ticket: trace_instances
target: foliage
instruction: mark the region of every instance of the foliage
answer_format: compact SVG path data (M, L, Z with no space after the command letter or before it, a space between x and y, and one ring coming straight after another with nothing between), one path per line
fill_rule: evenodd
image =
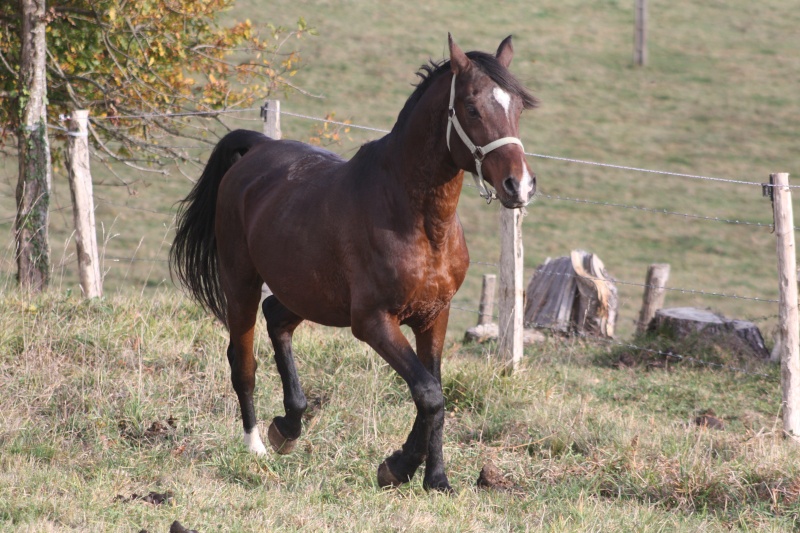
M292 88L289 79L297 70L300 57L296 51L283 52L288 40L314 33L301 17L292 31L269 25L263 37L249 19L224 27L217 22L221 13L232 8L235 0L146 0L134 2L126 0L55 0L47 11L47 59L49 122L53 124L73 109L91 109L93 118L91 139L103 158L130 161L146 157L151 161L164 162L158 158L185 159L187 155L164 144L166 138L177 135L203 139L206 130L196 125L199 112L224 123L224 117L213 113L249 107L273 93ZM0 121L3 127L0 137L6 145L19 126L15 101L20 97L16 66L20 61L19 29L20 19L18 2L7 2L0 6ZM156 116L167 113L181 115L178 120Z

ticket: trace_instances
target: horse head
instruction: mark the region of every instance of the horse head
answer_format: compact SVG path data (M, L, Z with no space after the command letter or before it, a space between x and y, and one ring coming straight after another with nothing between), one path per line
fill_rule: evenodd
M535 193L536 179L526 160L522 143L519 139L519 121L522 110L536 106L536 100L508 70L513 56L513 49L510 36L503 40L494 56L477 52L464 53L449 35L450 64L453 75L451 85L447 132L447 143L455 163L458 167L473 173L482 196L489 201L497 197L506 208L518 208L527 205ZM484 180L494 188L496 193L492 193L485 188Z

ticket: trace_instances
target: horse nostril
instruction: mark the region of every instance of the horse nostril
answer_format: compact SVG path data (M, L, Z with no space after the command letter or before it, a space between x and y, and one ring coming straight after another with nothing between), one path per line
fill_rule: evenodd
M503 182L503 187L506 193L512 196L518 195L519 191L519 185L517 181L513 176L508 176Z

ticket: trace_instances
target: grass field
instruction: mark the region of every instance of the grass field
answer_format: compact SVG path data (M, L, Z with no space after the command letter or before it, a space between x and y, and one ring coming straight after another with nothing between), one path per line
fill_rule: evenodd
M781 438L776 410L779 394L777 368L718 352L726 363L742 365L767 377L674 363L619 367L620 352L572 340L554 339L527 351L522 372L504 378L486 357L485 347L450 345L442 374L447 403L444 449L454 496L428 495L421 488L421 474L400 490L382 492L375 484L376 465L403 441L414 416L407 388L382 360L347 333L304 324L296 337L299 372L311 407L300 444L292 455L255 458L241 444L238 405L231 389L221 329L193 304L163 289L152 296L116 296L88 303L58 295L28 299L6 294L0 306L0 531L166 531L174 520L199 531L726 531L790 531L800 526L800 452ZM260 368L256 404L262 422L282 412L279 382L263 327L259 325ZM504 477L505 490L475 488L479 470L491 461ZM709 408L725 423L724 431L696 426L694 418Z
M412 421L407 391L374 354L342 332L306 325L298 336L301 380L319 405L307 422L304 443L292 457L253 460L239 443L240 421L228 377L224 329L175 291L165 267L175 203L189 191L191 180L175 171L165 176L113 169L130 184L126 187L99 165L93 165L107 297L99 302L79 302L68 185L62 169L55 171L51 235L54 268L51 292L34 300L15 292L12 232L17 161L0 157L0 229L9 237L0 259L0 530L165 530L175 518L197 530L369 530L363 516L374 516L379 530L710 531L800 529L798 452L780 438L778 368L736 358L723 346L683 346L692 356L765 374L769 377L678 365L614 366L626 348L554 339L527 351L521 374L503 379L486 359L492 348L463 346L457 341L477 317L472 311L452 311L444 378L448 401L445 454L456 497L426 496L418 480L397 492L378 491L373 477L378 462L400 444ZM292 81L319 99L295 94L282 101L283 110L389 129L411 89L416 69L429 58L442 59L449 30L464 49L493 50L509 32L516 37L513 70L543 102L541 108L523 116L521 136L528 152L762 183L772 171L797 173L797 118L800 114L800 13L789 0L658 3L650 6L650 65L632 69L633 2L501 1L492 5L439 0L418 7L399 2L278 0L267 3L242 0L226 17L290 25L302 15L320 36L298 41L305 65ZM650 262L671 263L671 287L770 299L777 298L774 238L768 227L734 224L605 205L611 203L769 225L772 209L757 187L611 169L532 157L542 195L529 209L524 224L526 282L536 264L579 247L597 253L617 280L641 283ZM498 203L488 206L468 187L458 207L473 260L493 264L499 257ZM667 306L694 305L757 321L769 343L776 304L674 291L667 294ZM263 421L278 413L277 374L269 361L271 350L261 324L258 412ZM629 341L641 300L641 286L621 284L619 340ZM477 472L491 459L515 485L509 493L475 490ZM454 305L476 310L481 275L496 268L474 263ZM377 133L352 129L331 149L347 157ZM284 115L284 137L306 140L319 124ZM724 431L697 429L692 420L709 408L727 423ZM155 506L130 497L172 491L170 503ZM257 110L233 124L260 130ZM554 196L583 199L597 204L558 200Z

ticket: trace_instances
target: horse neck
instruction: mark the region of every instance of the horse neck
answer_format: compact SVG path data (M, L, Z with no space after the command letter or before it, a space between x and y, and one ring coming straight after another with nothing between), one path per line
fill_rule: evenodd
M391 163L395 177L402 183L410 201L409 205L425 218L438 224L449 224L455 221L456 209L463 182L463 171L455 166L446 143L446 133L449 80L449 76L443 75L422 96L403 125L390 133L392 149L392 153L396 154Z

